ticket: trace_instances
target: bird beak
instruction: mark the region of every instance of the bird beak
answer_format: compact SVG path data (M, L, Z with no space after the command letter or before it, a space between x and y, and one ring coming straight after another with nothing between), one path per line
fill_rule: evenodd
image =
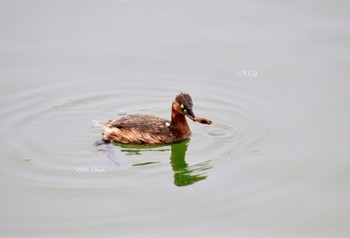
M185 115L193 121L195 121L196 118L192 110L187 110Z

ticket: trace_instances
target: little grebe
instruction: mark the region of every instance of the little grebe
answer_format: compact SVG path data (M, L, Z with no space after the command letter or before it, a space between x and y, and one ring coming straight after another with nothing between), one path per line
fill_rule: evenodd
M210 125L213 123L209 120L204 118L196 118L192 110L193 105L192 100L189 94L180 93L182 94L177 95L172 104L172 108L171 121L154 116L148 115L131 115L123 117L117 120L111 120L106 123L97 123L104 129L103 136L103 140L106 142L114 142L126 144L169 144L182 141L190 137L191 131L185 117L186 116L195 122Z

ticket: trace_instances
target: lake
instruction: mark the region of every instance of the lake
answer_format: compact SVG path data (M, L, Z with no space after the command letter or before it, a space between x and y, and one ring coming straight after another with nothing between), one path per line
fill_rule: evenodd
M2 137L0 224L2 237L257 237L349 237L350 155L350 116L349 3L345 1L334 2L188 1L23 1L16 0L0 2L0 103L1 107L0 126ZM179 92L188 92L192 97L196 116L208 118L215 123L211 126L190 122L192 139L176 144L156 147L111 145L93 146L101 137L102 130L94 126L92 120L105 121L132 114L150 114L170 119L172 101Z

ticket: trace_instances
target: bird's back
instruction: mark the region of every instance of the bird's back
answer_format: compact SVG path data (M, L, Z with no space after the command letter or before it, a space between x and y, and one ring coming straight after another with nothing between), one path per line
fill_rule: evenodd
M121 118L117 120L113 120L106 123L106 128L104 132L104 139L113 142L123 143L142 144L166 144L171 143L177 141L176 135L173 132L169 127L170 121L165 119L154 116L148 115L142 115L138 114L136 115L131 115Z

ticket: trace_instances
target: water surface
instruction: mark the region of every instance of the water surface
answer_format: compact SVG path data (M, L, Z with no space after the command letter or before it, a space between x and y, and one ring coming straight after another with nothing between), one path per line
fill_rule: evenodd
M1 233L5 237L233 237L348 237L350 233L348 226L350 211L349 203L350 129L349 58L348 3L344 1L334 3L318 2L288 3L189 1L164 2L160 1L58 1L8 1L0 3L0 77L1 103L0 127L3 138L1 146ZM106 147L93 145L102 135L90 120L104 121L135 113L151 114L169 118L172 99L180 92L189 92L193 98L195 115L213 120L214 127L190 123L193 134L191 139L182 143L158 147L137 147L113 146L116 161L109 159Z

